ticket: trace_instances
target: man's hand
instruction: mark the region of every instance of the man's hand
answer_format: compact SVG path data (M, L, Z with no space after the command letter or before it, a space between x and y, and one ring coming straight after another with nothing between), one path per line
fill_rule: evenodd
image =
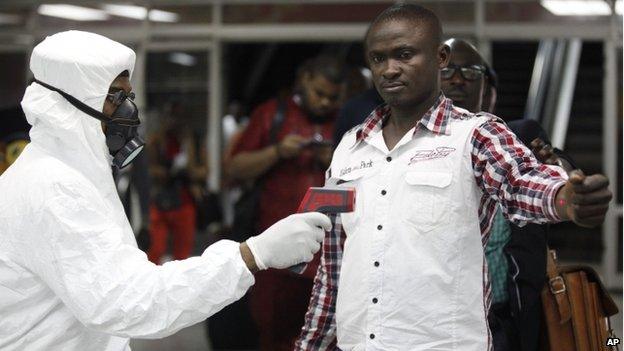
M277 151L279 157L285 159L289 159L298 156L308 140L302 136L295 134L289 134L278 144L276 145Z
M612 193L608 188L609 181L605 175L598 174L586 176L579 170L575 170L569 173L569 179L565 184L558 192L556 198L556 208L559 215L562 219L567 219L571 220L578 225L584 227L594 227L604 222L605 215L608 209L609 203L612 197Z
M260 235L249 238L245 243L253 255L256 264L259 269L276 268L281 269L290 267L303 262L308 262L312 260L313 256L320 248L320 244L324 237L324 231L331 230L331 221L326 215L314 212L295 214L281 220L273 225Z

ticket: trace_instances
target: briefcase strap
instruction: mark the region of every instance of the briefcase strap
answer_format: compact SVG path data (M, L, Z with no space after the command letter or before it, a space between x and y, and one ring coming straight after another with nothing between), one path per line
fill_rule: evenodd
M557 266L557 258L555 250L548 249L547 252L547 268L548 286L550 291L556 299L561 324L571 319L571 312L566 285L564 280Z

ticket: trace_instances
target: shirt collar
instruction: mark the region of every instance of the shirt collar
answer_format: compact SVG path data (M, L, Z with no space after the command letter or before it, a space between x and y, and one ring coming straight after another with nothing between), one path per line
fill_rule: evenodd
M415 126L414 133L423 128L435 134L441 134L450 135L450 131L449 120L453 111L452 100L446 98L441 91L435 102L430 108L417 122ZM375 109L360 126L356 131L356 141L354 146L363 140L368 141L371 136L382 129L384 122L388 119L391 114L391 110L387 104L383 104Z

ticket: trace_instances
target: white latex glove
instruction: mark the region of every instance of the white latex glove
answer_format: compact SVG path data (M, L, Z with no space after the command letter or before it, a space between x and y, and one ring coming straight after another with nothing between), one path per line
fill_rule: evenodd
M326 215L316 212L308 212L310 213L294 214L279 221L266 230L260 235L249 238L246 242L255 259L256 264L259 269L276 268L281 269L290 267L303 262L309 262L313 259L313 255L320 249L320 244L323 240L325 231L331 230L331 221Z

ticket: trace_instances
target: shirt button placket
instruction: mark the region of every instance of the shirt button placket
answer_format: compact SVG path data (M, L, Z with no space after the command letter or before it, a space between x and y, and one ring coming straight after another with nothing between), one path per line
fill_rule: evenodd
M385 242L388 240L384 226L388 220L391 201L389 189L391 189L391 178L392 170L395 166L391 156L386 156L386 162L382 162L379 172L375 178L376 187L375 191L378 197L374 199L373 214L370 219L371 223L375 229L370 243L372 260L373 265L370 272L370 278L372 283L368 291L368 298L371 303L367 309L367 324L370 328L368 341L376 343L375 341L379 340L379 334L381 323L382 307L380 302L382 297L381 294L383 283L383 273L380 268L384 253Z
M371 283L369 291L369 296L371 303L367 309L368 319L367 323L370 328L369 342L373 342L376 337L379 338L378 334L381 318L381 307L379 302L381 298L381 288L383 285L383 274L380 268L380 262L384 253L385 242L388 240L384 229L384 225L388 221L391 202L390 196L387 196L389 193L392 170L394 165L392 156L387 156L386 161L381 166L375 182L377 187L376 191L379 197L375 199L374 214L371 219L375 227L375 233L373 233L371 244L373 263L371 274Z

